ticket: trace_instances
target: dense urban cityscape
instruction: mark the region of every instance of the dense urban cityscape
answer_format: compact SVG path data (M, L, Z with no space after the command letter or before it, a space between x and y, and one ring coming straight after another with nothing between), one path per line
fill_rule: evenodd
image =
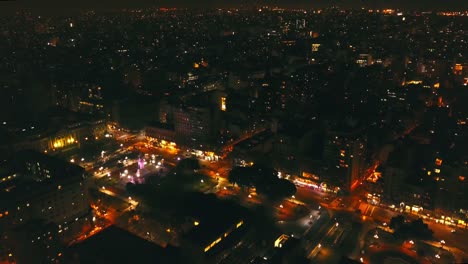
M203 9L163 7L80 11L73 14L39 14L24 9L0 19L0 263L218 263L226 264L263 263L467 263L468 255L468 105L468 8L431 11L360 7L289 8L251 3L237 7Z

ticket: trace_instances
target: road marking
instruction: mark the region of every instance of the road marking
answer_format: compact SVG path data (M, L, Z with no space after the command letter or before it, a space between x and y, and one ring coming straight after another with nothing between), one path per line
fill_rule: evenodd
M370 207L369 205L366 205L366 208L364 212L364 215L368 215L368 214Z
M376 207L374 206L372 206L372 209L369 215L369 216L373 216L372 215Z
M333 231L337 229L337 227L336 225L332 225L329 229L325 236L322 237L319 242L310 252L307 257L308 259L312 259L313 258L317 255L321 248L322 247L323 239L329 236L331 232L332 234L333 232ZM319 246L320 244L320 248Z

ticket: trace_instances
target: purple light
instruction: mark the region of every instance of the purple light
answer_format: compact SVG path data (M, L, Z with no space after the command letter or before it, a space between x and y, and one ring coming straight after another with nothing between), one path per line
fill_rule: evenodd
M144 160L141 158L139 158L138 161L138 167L140 170L144 168Z

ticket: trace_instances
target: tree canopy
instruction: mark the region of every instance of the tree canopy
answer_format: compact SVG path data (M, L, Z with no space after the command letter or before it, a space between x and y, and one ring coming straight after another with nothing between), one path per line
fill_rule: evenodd
M394 236L404 239L412 238L423 239L431 239L433 235L433 231L429 228L427 224L425 224L421 218L408 222L405 219L403 215L399 215L392 218L390 222L390 228L394 229Z
M250 188L255 187L258 193L266 196L273 200L280 199L290 196L296 193L296 189L295 185L291 182L285 179L279 179L277 170L270 168L254 166L252 167L235 167L229 174L228 178L229 182L236 184L242 187L246 187Z

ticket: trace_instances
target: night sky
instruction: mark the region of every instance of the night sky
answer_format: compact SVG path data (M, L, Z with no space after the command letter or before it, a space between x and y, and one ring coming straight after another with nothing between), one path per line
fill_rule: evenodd
M308 8L319 7L325 7L333 5L337 5L341 7L352 8L366 7L371 8L395 8L425 10L464 10L468 9L468 0L265 0L261 1L257 0L64 0L13 0L11 1L0 1L0 9L4 12L13 12L17 10L28 9L33 9L51 13L74 10L75 9L97 9L120 8L130 8L155 6L178 7L237 7L243 5L276 5L286 7L304 7Z

